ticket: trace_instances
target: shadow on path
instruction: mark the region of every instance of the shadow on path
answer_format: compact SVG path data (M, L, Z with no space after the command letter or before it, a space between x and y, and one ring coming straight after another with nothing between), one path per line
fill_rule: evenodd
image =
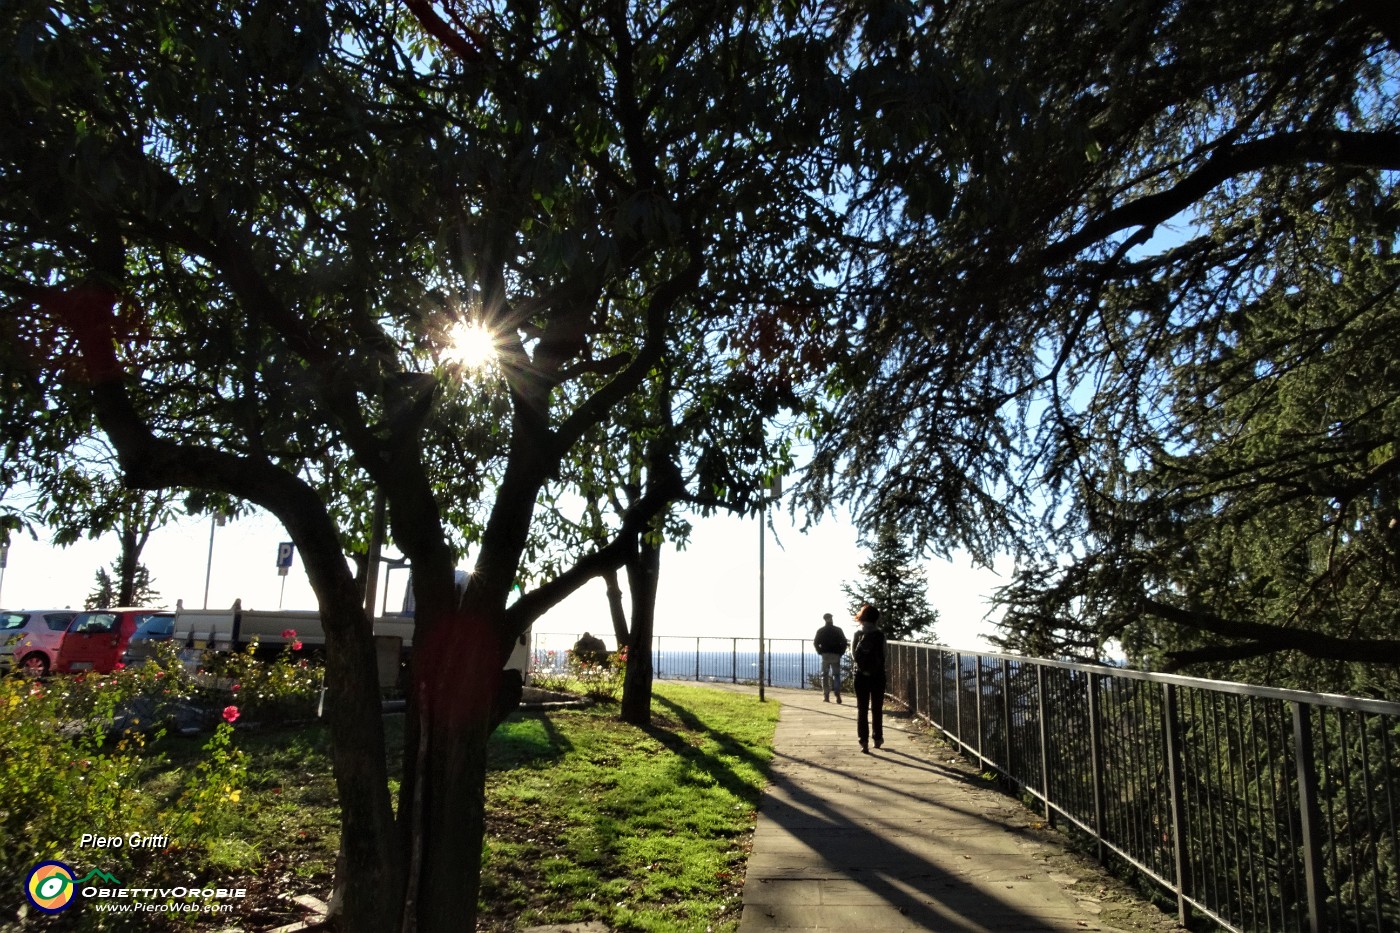
M987 813L999 804L999 795L981 781L906 749L909 720L886 715L886 748L865 756L855 745L854 707L830 705L795 691L773 691L782 706L769 787L763 799L748 868L740 933L769 930L894 931L935 930L993 933L1106 929L1076 903L1034 857L1039 843Z

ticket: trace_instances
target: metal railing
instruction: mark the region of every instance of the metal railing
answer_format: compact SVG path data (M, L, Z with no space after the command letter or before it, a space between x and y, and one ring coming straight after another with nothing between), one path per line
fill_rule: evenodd
M1172 893L1183 923L1194 910L1233 931L1400 931L1400 704L1209 681L1098 666L953 651L927 645L889 644L889 693L1034 799L1048 821L1065 820L1094 839L1101 861L1122 860Z
M729 638L698 636L658 636L653 639L652 652L654 676L659 679L741 683L758 683L759 640L755 638ZM810 675L820 675L820 662L807 641L800 639L764 639L766 686L808 688ZM579 636L554 633L534 633L532 638L531 671L554 672L563 670L567 663L568 653ZM610 651L614 650L614 639L606 635L600 635Z

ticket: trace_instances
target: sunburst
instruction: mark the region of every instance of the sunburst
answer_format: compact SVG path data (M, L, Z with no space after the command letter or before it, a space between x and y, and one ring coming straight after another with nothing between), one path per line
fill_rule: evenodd
M442 356L443 361L460 367L466 370L482 371L495 367L499 358L499 349L496 335L481 321L457 321L446 333L447 345Z

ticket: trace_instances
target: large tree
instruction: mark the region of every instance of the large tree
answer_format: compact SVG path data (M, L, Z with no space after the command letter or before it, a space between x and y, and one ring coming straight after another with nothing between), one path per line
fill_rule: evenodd
M167 0L132 6L31 0L12 4L0 26L0 170L0 291L6 461L38 462L98 429L116 449L124 483L137 489L188 488L264 507L282 521L304 558L326 631L328 703L342 813L345 928L457 930L473 926L483 830L485 752L509 647L534 619L605 568L620 566L665 505L687 492L678 464L658 461L604 545L575 552L510 602L540 540L532 535L541 506L560 500L569 463L588 460L590 434L667 365L681 315L726 317L813 295L831 251L816 243L832 223L818 150L832 116L828 32L795 6L742 2L669 6L580 0L499 3L241 2L203 6ZM365 535L372 493L387 503L390 535L413 566L417 615L404 770L396 809L388 794L370 625L343 552ZM445 353L456 326L484 325L497 339L499 368L468 379ZM711 455L725 466L690 476L756 471L743 446ZM727 413L754 411L736 388L710 417L719 436ZM459 599L452 566L470 544L476 569ZM757 490L723 488L724 499L742 509Z
M875 243L861 271L866 296L850 306L853 352L813 472L812 501L852 494L870 527L889 520L938 551L963 546L985 560L1004 549L1022 555L1022 574L1006 593L1009 646L1095 655L1116 638L1139 660L1181 663L1291 649L1330 659L1400 660L1383 606L1394 574L1394 376L1375 340L1394 325L1400 117L1394 92L1400 21L1393 4L1361 2L1176 3L985 0L922 6L861 48L882 133L872 141L890 154L868 171L859 198Z

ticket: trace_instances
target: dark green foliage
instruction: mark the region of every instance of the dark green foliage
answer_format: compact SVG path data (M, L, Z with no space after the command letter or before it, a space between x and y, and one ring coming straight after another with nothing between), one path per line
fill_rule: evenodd
M109 608L121 606L153 606L159 602L160 594L154 588L149 569L143 564L138 564L134 575L132 592L129 600L122 601L118 581L102 567L96 571L94 588L86 598L84 604L87 609ZM114 574L120 575L120 564L114 564L112 568Z
M753 357L719 337L766 315L812 339L837 258L841 215L818 193L834 188L838 162L824 146L842 101L828 66L844 47L818 8L745 2L685 5L508 2L450 7L447 21L428 3L242 1L206 7L162 0L120 10L79 0L18 0L0 27L0 273L0 480L9 483L52 475L55 461L100 429L114 448L122 484L137 489L186 489L195 512L253 503L278 517L303 556L327 631L327 687L345 832L345 929L381 930L402 922L409 901L420 930L471 928L484 813L480 806L493 679L515 635L595 575L622 566L675 499L746 510L759 501L758 476L786 462L785 444L769 442L768 419L798 403L791 386L815 372ZM395 811L386 792L371 634L345 551L363 552L375 499L386 505L389 537L413 566L418 647L410 679L409 764ZM447 358L448 334L464 322L483 322L497 335L497 368L472 375ZM632 483L621 512L585 541L566 505L598 495L594 483ZM469 547L477 570L459 597L452 568Z
M851 347L806 493L813 504L851 496L867 528L894 521L917 546L1019 555L1019 574L1005 591L1005 646L1023 651L1097 657L1118 647L1137 663L1240 673L1239 661L1275 654L1251 675L1345 689L1384 689L1385 676L1342 667L1360 661L1400 664L1395 630L1400 463L1393 448L1400 380L1391 344L1400 324L1396 169L1400 169L1400 112L1394 92L1400 30L1383 3L1176 4L989 1L930 10L922 28L864 45L859 74L877 90L920 86L880 128L889 159L871 171L862 204L884 236L857 276Z
M848 599L848 607L853 616L863 603L869 603L881 610L878 626L890 640L934 641L938 613L928 603L926 572L911 549L890 529L885 529L875 541L870 559L859 566L862 578L855 583L844 583L842 588Z

